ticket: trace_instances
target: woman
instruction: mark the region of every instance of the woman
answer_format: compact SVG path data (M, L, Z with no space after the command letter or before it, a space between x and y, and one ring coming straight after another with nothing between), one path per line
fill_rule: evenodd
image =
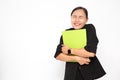
M63 45L63 39L61 35L60 42L57 47L56 52L54 57L58 60L64 61L66 62L65 75L64 80L93 80L101 77L106 74L104 70L96 56L95 57L98 41L98 39L96 33L95 27L91 24L86 24L86 23L88 20L88 14L87 10L83 7L76 7L71 13L71 23L73 28L68 29L66 30L86 29L87 39L87 44L84 48L78 49L72 49L65 45ZM68 54L72 54L75 56L66 55ZM74 61L76 62L71 62Z

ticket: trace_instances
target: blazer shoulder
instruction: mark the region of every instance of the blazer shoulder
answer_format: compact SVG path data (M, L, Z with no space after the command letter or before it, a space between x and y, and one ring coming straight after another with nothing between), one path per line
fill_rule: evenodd
M86 23L85 28L89 30L96 31L95 26L92 24L87 24Z
M92 24L86 24L85 26L91 28L93 28L96 27Z

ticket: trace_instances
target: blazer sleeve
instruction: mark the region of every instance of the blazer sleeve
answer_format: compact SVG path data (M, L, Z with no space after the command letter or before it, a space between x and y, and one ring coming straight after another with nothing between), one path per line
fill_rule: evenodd
M88 51L91 52L96 53L97 47L98 42L99 42L96 34L96 30L93 24L89 24L86 26L87 36L87 44L84 48Z
M61 50L63 42L62 35L60 38L60 41L58 45L57 46L56 51L54 57L56 58L61 52L62 54L62 48Z

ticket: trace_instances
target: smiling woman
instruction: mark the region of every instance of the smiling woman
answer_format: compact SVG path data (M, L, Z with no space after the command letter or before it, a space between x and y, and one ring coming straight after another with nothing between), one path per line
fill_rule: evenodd
M91 24L86 24L86 23L88 19L88 14L87 10L83 7L76 7L71 13L71 23L73 28L67 29L67 31L73 30L77 30L86 29L86 35L87 39L86 46L85 46L82 48L71 48L70 46L66 45L64 45L64 40L63 42L64 37L62 35L60 41L60 42L57 47L56 52L54 57L59 60L66 62L66 64L65 75L64 80L93 80L101 77L106 74L106 73L100 63L97 57L95 56L98 42L98 39L96 33L95 27ZM81 37L80 35L79 37Z
M59 37L63 30L68 28L71 27L71 12L74 7L79 6L83 6L88 9L88 19L87 23L93 23L95 26L100 43L99 44L97 50L97 54L93 55L92 52L89 56L95 56L96 55L99 59L99 60L104 67L104 68L107 73L105 76L97 80L120 80L120 74L119 76L120 70L120 64L118 64L120 61L120 55L119 51L120 39L118 35L120 34L120 4L120 0L0 0L0 80L63 80L64 75L64 63L66 62L56 60L53 57L57 43L59 42ZM84 56L88 56L82 53L79 55ZM74 66L68 66L70 67L74 69ZM89 37L89 39L93 39L93 37ZM87 50L91 50L86 47L85 48ZM85 25L92 26L92 25L85 24ZM91 64L92 60L90 59L91 62L88 64ZM84 67L81 67L81 72L83 68ZM77 56L77 53L72 53L72 54L76 54ZM63 46L63 50L64 48L66 46ZM77 50L76 50L73 52L77 52ZM71 53L73 50L69 49L71 50ZM73 74L74 77L74 73L70 73ZM73 65L75 64L74 62Z
M73 28L78 29L82 28L84 26L88 19L88 12L86 11L87 10L81 7L81 10L80 7L78 7L74 9L71 14L71 21Z

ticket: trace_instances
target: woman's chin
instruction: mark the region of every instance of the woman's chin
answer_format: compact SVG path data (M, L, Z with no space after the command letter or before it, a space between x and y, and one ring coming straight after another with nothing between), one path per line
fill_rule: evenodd
M75 26L74 29L80 29L82 27Z

